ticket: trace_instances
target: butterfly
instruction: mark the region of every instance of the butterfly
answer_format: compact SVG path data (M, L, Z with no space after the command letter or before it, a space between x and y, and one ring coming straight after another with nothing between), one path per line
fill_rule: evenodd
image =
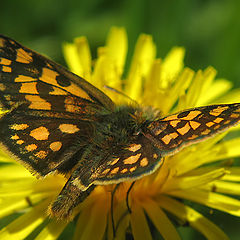
M53 173L65 175L68 180L56 199L49 207L50 215L59 219L69 218L72 214L73 209L89 195L95 186L120 183L129 180L135 180L152 173L162 165L164 157L176 153L184 147L204 140L240 122L240 103L213 105L189 109L162 118L152 110L152 115L145 111L143 107L139 106L126 105L118 106L105 94L82 78L72 73L56 63L25 47L10 38L0 35L0 106L5 112L0 115L0 138L1 146L35 175L43 177Z

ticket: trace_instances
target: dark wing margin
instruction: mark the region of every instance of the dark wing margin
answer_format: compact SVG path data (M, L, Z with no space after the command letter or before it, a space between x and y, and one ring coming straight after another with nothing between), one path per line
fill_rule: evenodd
M148 125L144 134L147 138L151 140L154 145L160 150L163 156L172 154L171 155L180 150L184 147L204 140L217 134L224 131L240 122L240 103L235 103L233 104L229 104L213 105L202 107L195 108L183 111L152 122Z

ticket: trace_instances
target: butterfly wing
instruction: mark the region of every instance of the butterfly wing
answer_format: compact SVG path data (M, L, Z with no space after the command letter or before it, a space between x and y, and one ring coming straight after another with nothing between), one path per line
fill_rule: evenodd
M173 154L180 150L184 147L204 140L226 130L231 127L239 123L240 119L240 106L239 102L234 104L229 104L213 105L186 110L179 113L168 116L159 120L154 121L149 124L144 132L144 134L147 138L151 140L154 145L159 149L160 149L163 156Z
M55 170L66 173L72 168L75 162L75 155L79 156L86 145L88 138L92 133L91 122L96 120L96 113L99 111L112 111L114 104L106 95L86 81L57 64L11 39L0 35L0 104L1 108L8 111L0 117L0 138L4 147L26 166L35 173L43 176Z
M137 137L133 143L126 148L120 150L119 153L115 153L115 157L109 156L105 163L101 164L91 176L88 176L88 179L92 179L95 184L103 184L116 183L128 180L134 180L138 178L151 173L157 169L162 164L164 156L173 154L179 151L184 147L204 140L226 130L230 127L240 122L240 103L230 104L214 105L186 110L182 112L175 114L166 117L152 122L143 128L141 134Z

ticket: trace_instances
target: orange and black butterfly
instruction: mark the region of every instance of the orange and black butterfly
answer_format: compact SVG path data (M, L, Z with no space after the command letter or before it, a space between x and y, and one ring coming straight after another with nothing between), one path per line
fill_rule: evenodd
M161 166L164 156L173 154L186 146L206 139L240 122L240 103L230 104L214 105L190 109L162 118L154 113L150 115L144 112L143 108L125 105L121 106L116 106L109 97L82 78L70 72L61 66L5 36L0 36L0 103L2 109L7 110L0 118L0 139L2 146L31 171L39 177L43 177L54 172L70 176L64 187L57 198L49 208L51 215L60 218L66 218L70 216L73 209L86 198L96 185L118 183L128 180L135 180L151 173Z

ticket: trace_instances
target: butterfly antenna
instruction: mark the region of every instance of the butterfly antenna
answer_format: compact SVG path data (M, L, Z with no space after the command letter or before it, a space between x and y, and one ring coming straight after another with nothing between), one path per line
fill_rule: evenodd
M127 95L124 93L116 89L106 85L104 87L107 89L112 91L116 93L121 95L126 98L132 102L137 105L139 105L137 101L131 98Z

